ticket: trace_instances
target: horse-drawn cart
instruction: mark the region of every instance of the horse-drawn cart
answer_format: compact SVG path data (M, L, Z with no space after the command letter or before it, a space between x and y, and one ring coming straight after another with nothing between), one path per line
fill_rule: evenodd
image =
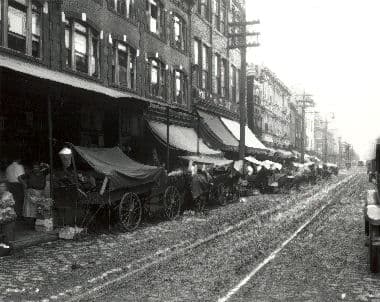
M145 165L137 162L126 156L119 147L111 148L87 148L69 145L67 154L61 153L61 158L71 159L64 164L65 176L70 175L76 192L71 196L76 196L75 205L76 213L82 211L80 226L89 227L95 220L98 214L104 209L108 210L108 220L110 225L111 217L116 219L119 225L123 230L130 231L138 227L144 214L149 212L151 208L161 208L168 219L173 219L180 214L181 196L176 186L170 184L165 168ZM59 203L59 196L55 196L56 203ZM74 222L77 224L77 214Z

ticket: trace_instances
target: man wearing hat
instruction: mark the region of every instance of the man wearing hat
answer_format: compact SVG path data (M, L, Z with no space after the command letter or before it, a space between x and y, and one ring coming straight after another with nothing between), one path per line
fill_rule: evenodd
M24 166L20 164L20 159L15 158L11 164L6 168L6 177L8 184L8 188L11 193L12 193L15 200L15 210L18 217L22 217L23 212L24 194L24 189L22 184L20 183L19 178L20 176L25 174Z

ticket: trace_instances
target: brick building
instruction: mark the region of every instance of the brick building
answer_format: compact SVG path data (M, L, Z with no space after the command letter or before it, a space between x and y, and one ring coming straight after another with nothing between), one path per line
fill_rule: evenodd
M262 67L251 65L248 71L248 79L252 76L254 77L254 97L253 112L248 110L248 119L253 119L254 129L257 134L261 134L261 138L265 145L276 148L288 148L292 145L291 138L292 135L290 102L291 96L291 91L273 72L266 67Z

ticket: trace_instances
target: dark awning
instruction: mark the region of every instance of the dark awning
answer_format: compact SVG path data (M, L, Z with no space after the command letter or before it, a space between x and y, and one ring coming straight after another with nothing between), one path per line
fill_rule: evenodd
M197 152L198 136L194 129L177 125L170 125L169 130L169 143L171 147L177 149L181 150L186 151L192 154L196 154ZM165 144L167 139L167 124L155 121L148 121L150 127L153 133L161 142ZM199 153L206 155L219 155L222 153L218 150L215 150L207 146L203 140L199 137Z
M218 116L212 115L207 113L203 111L198 111L199 115L203 119L202 128L207 132L208 136L210 136L217 141L217 146L223 150L232 150L236 151L238 149L239 143L238 141L226 127L222 122Z

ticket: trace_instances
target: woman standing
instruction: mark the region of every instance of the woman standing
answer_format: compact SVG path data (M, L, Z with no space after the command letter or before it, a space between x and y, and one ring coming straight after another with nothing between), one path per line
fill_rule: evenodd
M23 211L23 216L29 218L33 219L33 223L36 217L37 208L37 204L40 200L45 198L43 194L46 184L46 177L49 172L49 165L42 163L43 164L34 163L32 170L19 177L20 182L22 183L25 189L25 197Z

